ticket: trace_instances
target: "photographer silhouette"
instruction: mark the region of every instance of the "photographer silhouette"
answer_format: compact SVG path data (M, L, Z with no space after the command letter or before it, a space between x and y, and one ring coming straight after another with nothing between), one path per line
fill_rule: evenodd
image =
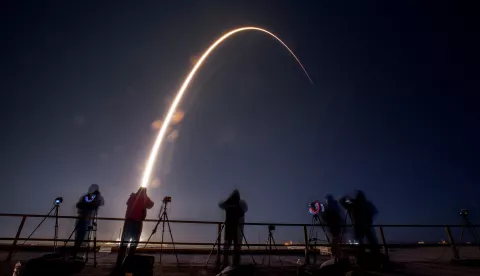
M104 205L104 200L99 190L99 186L96 184L92 184L89 188L87 194L81 196L76 205L78 217L76 223L75 230L76 232L75 237L75 241L73 250L72 255L75 258L77 254L80 247L84 241L88 230L89 225L91 225L93 217L95 216L97 211L99 207Z
M228 258L228 250L233 243L234 248L234 252L233 265L240 265L240 256L241 248L243 237L243 231L245 219L245 214L248 209L246 202L240 198L240 194L238 190L234 190L227 200L219 204L219 207L224 210L226 214L225 227L225 233L224 240L225 244L224 253L224 266L228 266L229 263Z

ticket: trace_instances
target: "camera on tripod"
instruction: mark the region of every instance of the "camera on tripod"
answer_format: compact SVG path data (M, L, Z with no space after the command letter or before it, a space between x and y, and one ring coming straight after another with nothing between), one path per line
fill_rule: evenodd
M270 232L272 231L275 231L275 225L270 225L269 224L268 229Z
M468 216L468 210L466 209L461 209L460 211L460 215L465 218L469 217Z
M325 210L325 206L317 201L313 201L315 202L309 203L308 208L309 206L309 213L312 215L316 215L320 212L324 212Z
M171 196L166 196L163 200L162 199L163 203L170 203L172 200Z
M63 197L57 197L56 199L55 197L54 204L55 205L60 205L63 201Z
M354 208L355 204L355 200L353 198L349 197L344 197L340 199L339 202L346 210L352 210Z

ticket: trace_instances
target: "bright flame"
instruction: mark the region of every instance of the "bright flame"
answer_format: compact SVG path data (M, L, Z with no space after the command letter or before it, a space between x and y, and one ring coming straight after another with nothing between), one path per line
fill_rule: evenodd
M171 122L172 118L175 113L176 109L192 79L197 71L202 65L204 61L216 47L229 37L239 32L250 30L260 31L269 35L276 39L279 42L287 49L296 60L311 83L313 83L305 68L297 57L293 52L282 40L272 33L264 29L256 27L241 27L233 30L225 34L215 41L202 55L190 72L184 81L181 87L178 91L170 107L150 153L142 179L141 186L143 187L147 187L149 183L154 165L156 160L162 143L165 137L167 129Z

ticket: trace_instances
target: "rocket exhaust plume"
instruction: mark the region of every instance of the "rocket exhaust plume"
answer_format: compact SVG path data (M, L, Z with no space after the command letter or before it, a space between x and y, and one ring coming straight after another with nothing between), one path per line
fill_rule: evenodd
M288 50L295 59L311 83L313 83L305 68L294 53L282 40L272 33L264 29L256 27L242 27L230 31L219 38L205 51L196 63L184 81L177 93L171 105L160 129L147 161L146 167L141 182L141 187L147 187L151 178L152 171L156 161L161 146L166 134L167 129L178 106L182 98L192 79L205 60L216 47L232 35L244 31L259 31L267 34L274 38Z

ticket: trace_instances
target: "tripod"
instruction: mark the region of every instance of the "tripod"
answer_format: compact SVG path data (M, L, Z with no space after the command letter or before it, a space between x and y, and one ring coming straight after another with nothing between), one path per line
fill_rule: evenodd
M275 230L275 226L273 225L269 225L268 231L269 231L267 243L266 248L267 251L268 249L268 265L270 268L270 264L272 249L272 243L276 251L278 251L273 235L273 231ZM281 264L282 267L283 265L283 263L281 259L277 254L276 256ZM265 256L265 254L262 260L262 265L264 264Z
M55 254L57 247L58 233L59 223L58 225L59 213L59 204L55 204L54 206L55 214L54 213L55 218L54 235L54 246L53 250Z
M473 239L473 243L478 245L480 241L479 236L476 230L472 225L469 219L467 214L463 215L462 213L463 223L460 239L460 244L462 244L465 230L471 231L470 232L471 236ZM457 247L457 256L459 256L460 252L460 247ZM479 245L479 249L480 251L480 247Z
M222 224L216 240L214 244L213 245L212 249L210 252L204 267L206 267L207 266L215 248L220 242L223 229L225 228L226 222L222 222L224 223ZM255 260L252 254L247 240L244 234L244 233L243 229L239 226L239 229L241 233L251 257L254 264L255 266L256 264ZM226 249L224 247L224 250L228 250L230 248Z
M31 233L24 241L21 245L24 245L34 234L44 222L48 217L50 217L51 213L54 212L55 220L54 233L54 237L53 241L54 243L53 250L55 253L57 248L58 230L58 224L59 208L61 202L62 204L63 200L64 199L59 197L55 199L53 207L52 207L43 219L36 227ZM14 256L16 252L14 252L9 258L13 257Z
M91 223L88 228L88 236L87 251L85 257L85 263L89 262L88 261L89 253L91 248L90 247L91 240L93 239L93 251L94 267L98 266L97 265L96 247L97 247L96 243L97 239L96 235L97 231L97 210L95 210L94 213Z
M93 238L93 249L94 267L98 266L97 265L96 248L96 243L97 237L96 239L97 225L97 209L95 209L92 214L91 217L89 225L88 225L86 230L87 238L87 248L86 253L84 256L84 263L88 263L89 253L91 249L90 245ZM68 238L64 243L64 248L66 248L67 243L70 241L74 233L79 231L81 226L80 225L81 221L77 221L77 225L71 233ZM75 241L74 252L75 256L77 252L76 251L80 248L76 248L77 246L79 247L82 245L76 245L77 241ZM83 239L86 237L82 237L82 244L85 240ZM79 218L79 220L83 219L85 218Z
M314 248L314 253L313 255L314 259L314 263L316 263L316 248L318 239L317 237L317 233L315 230L316 227L320 227L324 233L328 245L330 245L330 240L325 230L325 228L318 214L314 214L312 218L309 236L309 243L312 241L314 241L313 250ZM313 235L315 231L315 236L313 239ZM311 245L310 248L312 248Z
M165 223L167 223L168 228L172 242L173 249L176 257L177 265L179 264L178 256L177 253L171 229L170 224L167 213L167 206L170 201L171 203L171 199L170 197L166 197L163 199L163 203L161 207L161 214L159 215L159 219L156 224L154 228L145 245L145 247L146 247L151 238L156 232L159 225L162 221L162 230L161 243L159 260L161 264L161 262L163 250L163 245L165 230Z

